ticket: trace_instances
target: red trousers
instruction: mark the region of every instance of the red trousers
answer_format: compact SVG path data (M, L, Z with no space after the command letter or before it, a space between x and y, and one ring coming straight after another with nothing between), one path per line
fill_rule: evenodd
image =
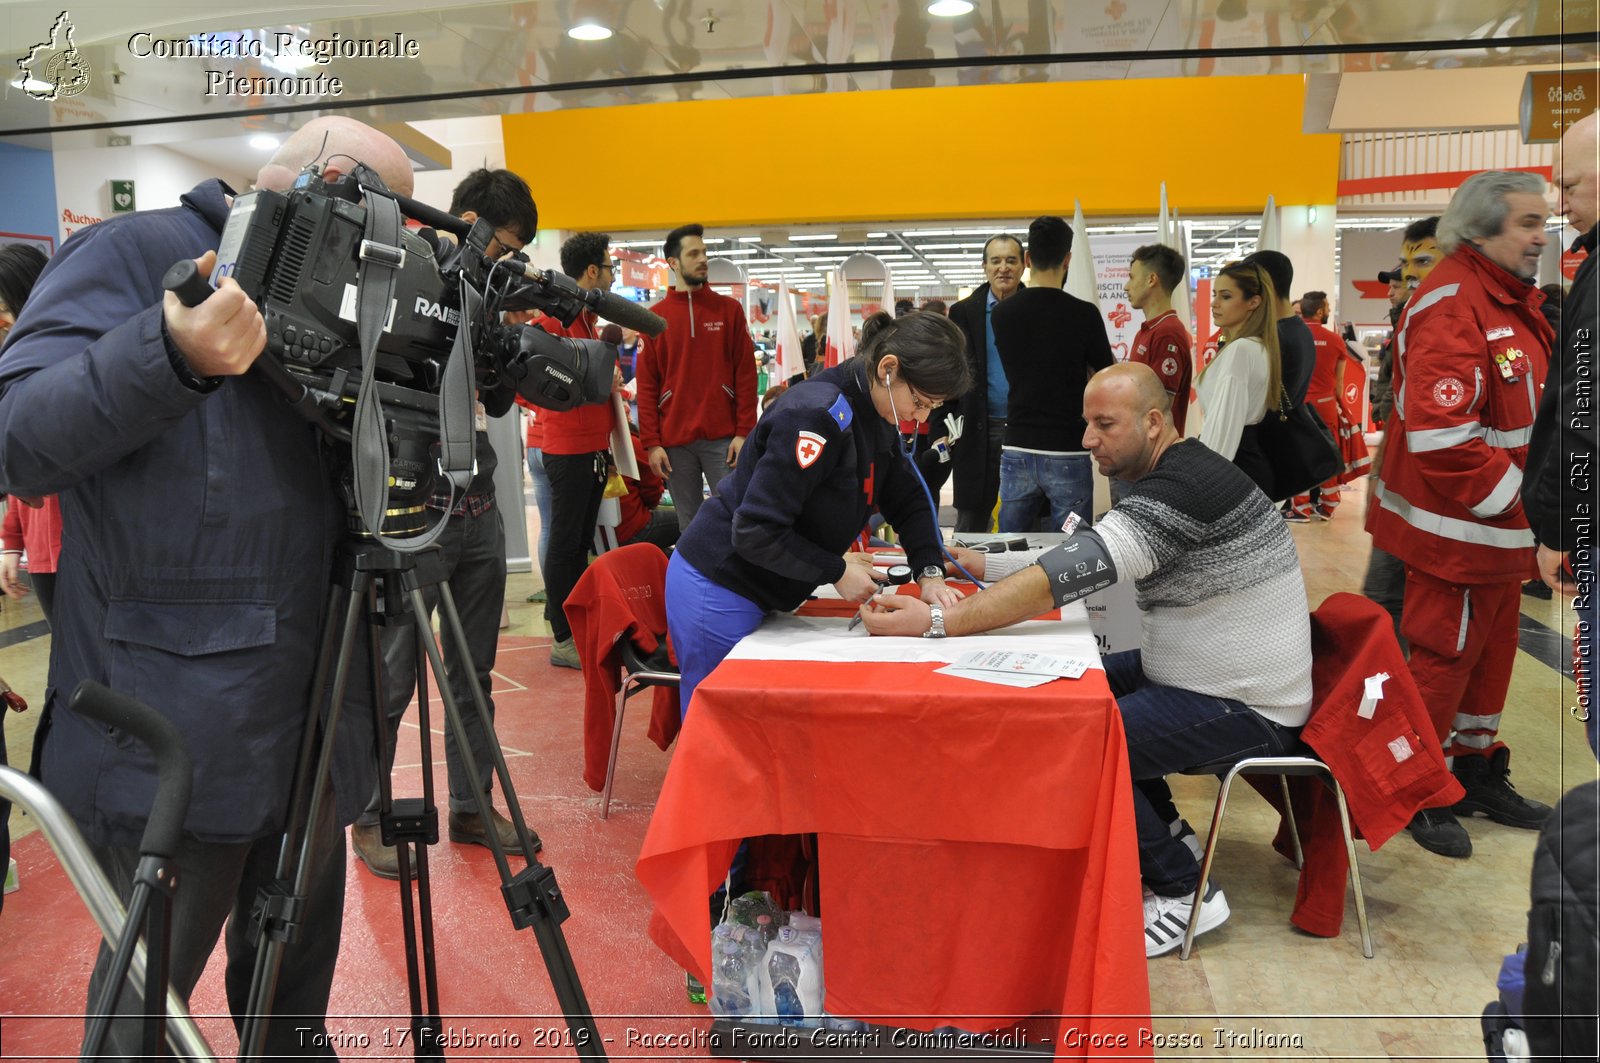
M1408 566L1401 634L1411 643L1410 672L1428 707L1446 756L1467 755L1488 756L1498 745L1497 734L1517 650L1521 584L1517 581L1487 584L1456 584Z

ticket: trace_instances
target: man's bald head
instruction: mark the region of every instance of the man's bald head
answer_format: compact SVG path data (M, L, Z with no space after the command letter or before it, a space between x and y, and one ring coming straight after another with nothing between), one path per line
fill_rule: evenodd
M314 119L292 133L258 174L255 187L279 191L288 189L302 170L313 162L324 163L334 174L350 172L358 161L365 164L379 175L392 192L410 197L414 190L413 170L408 156L392 138L365 124L345 116L328 116Z
M1587 233L1600 219L1600 179L1596 176L1600 168L1600 112L1592 112L1569 128L1561 139L1554 177L1558 197L1557 212L1566 215L1570 224L1581 233Z
M1132 362L1114 365L1093 375L1085 391L1083 405L1086 428L1083 443L1104 476L1132 482L1139 479L1151 470L1165 448L1179 439L1171 418L1171 400L1156 373L1147 365Z
M1095 374L1086 388L1086 399L1098 389L1103 389L1106 402L1124 406L1135 416L1142 416L1146 411L1155 410L1169 420L1171 416L1171 399L1156 372L1144 363L1127 362L1116 364Z

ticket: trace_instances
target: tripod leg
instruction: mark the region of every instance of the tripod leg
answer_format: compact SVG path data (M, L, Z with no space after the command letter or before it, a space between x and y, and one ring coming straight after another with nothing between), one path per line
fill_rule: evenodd
M244 1025L240 1035L240 1059L254 1059L262 1056L285 946L297 938L303 917L302 906L311 869L312 825L317 822L331 793L331 762L338 722L344 700L355 637L372 581L371 573L357 569L347 590L335 586L330 596L329 623L336 615L343 598L343 624L328 629L321 646L301 751L273 890L258 896L252 918L258 949ZM331 689L327 679L331 662Z
M426 646L433 642L427 611L417 612L415 599L409 594L406 599L413 621L411 661L416 683L423 792L422 814L427 820L426 836L414 830L396 840L400 874L401 902L414 1057L420 1059L440 1058L437 1034L441 1027L436 954L434 948L431 881L426 846L438 841L428 683ZM409 866L413 854L417 862L416 904L414 913Z
M474 677L471 687L474 705L527 863L523 870L513 877L489 815L493 807L471 755L460 758L476 798L502 881L502 888L515 926L533 926L558 1002L572 1034L574 1046L580 1058L602 1060L607 1058L560 924L569 914L552 870L537 863L506 761L491 721L483 694ZM431 667L440 678L441 698L458 746L464 753L470 748L459 708L443 680L444 670L439 650L430 640L428 648ZM466 639L448 584L440 586L440 604L445 636L451 640L461 661L471 661ZM421 606L421 592L412 590L413 608Z
M504 757L502 748L496 736L486 700L476 679L473 675L469 684L473 697L473 708L491 757L493 771L498 779L525 858L531 865L535 850ZM456 649L457 657L470 669L472 660L463 626L448 583L440 586L440 610L444 632ZM479 810L487 832L492 833L488 795L484 792L466 742L465 726L455 728L456 742L463 761L472 765L467 777L479 798Z

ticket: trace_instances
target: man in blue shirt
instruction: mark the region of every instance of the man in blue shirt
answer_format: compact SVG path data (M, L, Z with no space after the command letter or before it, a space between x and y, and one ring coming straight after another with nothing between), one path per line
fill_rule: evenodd
M966 333L968 358L975 382L973 388L956 403L947 404L930 417L936 435L948 413L961 418L961 430L951 447L957 532L987 532L993 528L993 514L998 497L1001 448L1008 416L1009 386L995 341L991 317L995 305L1020 291L1024 252L1021 242L1010 234L997 234L987 241L983 252L986 283L950 308L949 317Z

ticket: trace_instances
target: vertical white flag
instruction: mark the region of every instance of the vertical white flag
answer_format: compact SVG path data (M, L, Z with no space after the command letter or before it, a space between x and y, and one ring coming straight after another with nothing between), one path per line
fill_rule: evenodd
M1065 291L1098 307L1099 301L1094 261L1086 223L1080 202L1075 200L1075 210L1073 224L1074 236Z
M793 301L788 289L786 279L780 279L778 294L778 309L776 335L776 382L783 382L804 371L803 354Z
M1176 248L1172 219L1169 213L1166 184L1163 180L1160 185L1160 199L1158 219L1157 242L1163 245Z
M1267 250L1281 251L1278 217L1274 196L1269 195L1261 220L1257 251ZM1287 293L1279 293L1286 297Z
M853 357L855 350L851 322L850 304L847 284L843 268L832 271L829 275L829 297L828 306L825 366L830 369Z
M1172 305L1180 320L1193 332L1193 320L1189 289L1191 273L1190 248L1187 231L1176 211L1173 222L1173 234L1176 242L1171 244L1184 259L1185 273L1182 281L1172 294Z

